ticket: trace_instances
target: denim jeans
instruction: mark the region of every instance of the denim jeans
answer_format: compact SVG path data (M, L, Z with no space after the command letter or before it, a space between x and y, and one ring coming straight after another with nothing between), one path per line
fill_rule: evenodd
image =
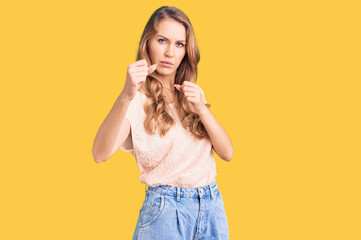
M217 184L216 180L210 185L194 188L176 187L164 185L160 185L156 187L148 187L145 193L145 199L141 208L133 237L133 240L220 240L229 240L229 234L228 223L223 200Z

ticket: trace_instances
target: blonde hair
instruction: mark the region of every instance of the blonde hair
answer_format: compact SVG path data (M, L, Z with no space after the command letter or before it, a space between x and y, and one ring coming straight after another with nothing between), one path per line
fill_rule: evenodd
M152 15L148 21L142 34L137 55L137 61L145 58L149 65L151 64L147 48L148 41L154 37L157 32L158 23L162 20L168 18L173 19L184 25L186 30L186 53L182 61L177 70L175 77L175 83L180 85L185 81L189 81L195 83L198 75L197 66L200 60L200 56L199 49L196 43L195 36L190 20L182 11L175 7L164 6L157 9ZM164 136L176 122L170 115L162 92L163 88L163 82L158 78L158 73L155 71L148 75L146 80L139 89L146 95L148 100L143 105L146 116L144 122L144 127L147 133L153 135L157 128L160 136ZM210 138L198 114L192 111L190 107L190 103L182 93L176 90L177 100L175 106L182 124L183 128L187 130L191 135L197 139ZM210 104L206 104L207 108L210 108Z

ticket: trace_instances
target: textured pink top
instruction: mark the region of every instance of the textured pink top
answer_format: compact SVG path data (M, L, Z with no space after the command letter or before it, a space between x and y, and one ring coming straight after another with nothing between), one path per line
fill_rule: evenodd
M210 184L214 181L217 174L216 169L216 164L212 149L211 141L207 139L198 140L193 138L182 126L173 104L168 105L171 115L175 121L175 124L164 137L160 137L157 128L155 135L149 135L145 130L143 124L145 117L145 113L143 107L146 97L143 93L137 91L136 95L131 101L128 107L125 117L129 122L131 126L131 132L133 147L127 148L124 144L119 148L126 152L131 152L135 159L141 173L139 181L150 186L166 185L184 187L198 187Z

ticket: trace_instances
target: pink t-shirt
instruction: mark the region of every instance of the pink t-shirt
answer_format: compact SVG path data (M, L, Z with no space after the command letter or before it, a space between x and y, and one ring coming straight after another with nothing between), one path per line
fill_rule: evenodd
M169 104L170 113L175 121L175 125L169 130L165 136L160 137L157 128L155 135L149 135L145 130L143 125L145 117L143 105L146 99L145 95L138 90L136 95L131 101L128 107L125 117L129 122L131 126L131 132L133 147L128 149L124 144L119 148L126 152L131 152L135 159L141 173L139 181L150 186L166 185L184 187L198 187L210 184L214 181L217 174L216 169L216 163L212 149L211 141L207 139L198 140L193 138L182 126L173 104Z

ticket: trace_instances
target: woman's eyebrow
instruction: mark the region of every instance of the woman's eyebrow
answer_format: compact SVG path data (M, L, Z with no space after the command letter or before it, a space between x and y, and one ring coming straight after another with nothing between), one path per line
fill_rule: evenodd
M162 35L157 34L159 35L156 36L160 36L168 40L170 40L168 38ZM180 42L186 42L186 40L177 40Z

